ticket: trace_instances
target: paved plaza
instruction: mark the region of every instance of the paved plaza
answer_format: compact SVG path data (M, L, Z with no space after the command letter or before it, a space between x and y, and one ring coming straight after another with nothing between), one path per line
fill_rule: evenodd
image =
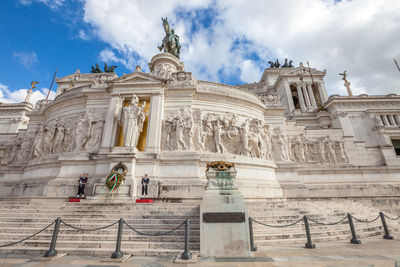
M213 267L242 266L246 267L267 266L275 267L292 266L311 266L315 267L319 266L334 267L340 266L363 267L400 266L400 240L385 240L377 238L363 239L361 245L353 245L345 241L318 243L316 249L305 249L299 244L291 246L273 246L270 250L254 253L254 257L248 258L199 258L197 263L179 264L173 263L174 259L165 257L132 257L123 263L103 261L106 259L99 257L69 255L50 261L39 260L38 255L0 255L0 267L17 266L30 266L28 267L40 266L56 267L67 266L81 267L110 266L161 267L166 266L198 266Z

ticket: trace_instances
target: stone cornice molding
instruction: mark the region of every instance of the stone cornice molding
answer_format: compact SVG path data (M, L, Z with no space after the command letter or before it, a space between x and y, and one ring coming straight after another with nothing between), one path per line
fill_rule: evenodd
M397 96L376 96L378 95L370 96L366 95L362 96L347 96L331 95L328 99L324 104L324 108L331 108L335 106L344 107L378 107L387 106L388 104L392 104L400 107L400 96L396 95Z

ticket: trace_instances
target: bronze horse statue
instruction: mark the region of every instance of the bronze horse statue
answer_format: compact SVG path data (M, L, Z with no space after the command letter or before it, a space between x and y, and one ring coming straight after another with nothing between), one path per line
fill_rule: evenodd
M180 52L181 46L179 40L179 36L175 34L174 29L171 29L168 22L167 18L161 18L165 32L166 35L163 39L161 46L157 46L161 52L163 48L164 50L165 51L163 52L172 54L178 58L180 57Z

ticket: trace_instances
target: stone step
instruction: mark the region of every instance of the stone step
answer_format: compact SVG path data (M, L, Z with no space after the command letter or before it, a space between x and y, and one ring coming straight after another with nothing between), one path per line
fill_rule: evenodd
M181 254L184 250L170 249L156 249L148 250L147 248L133 249L127 249L122 247L122 251L123 251L125 255L142 256L150 256L173 257ZM100 256L109 257L114 252L115 248L111 250L107 248L101 248L94 250L90 248L82 248L73 247L69 248L56 248L59 254L65 253L73 255L77 255ZM0 248L0 254L26 254L43 255L49 248L48 246L44 247L29 247L16 246L16 247ZM198 254L198 250L191 250L192 253Z
M75 230L71 228L60 228L59 234L67 234L76 235L84 233L93 233L92 236L99 235L108 234L116 236L117 234L117 228L111 228L95 231L81 231ZM9 228L5 230L7 231L2 231L2 233L7 234L19 233L24 234L27 236L31 235L39 231L41 229L31 228ZM167 229L148 229L138 228L137 230L144 233L149 234L162 233L169 230ZM183 227L174 231L172 235L178 235L182 236L185 232ZM200 231L198 227L198 229L190 228L190 234L194 236L198 236ZM50 228L40 233L47 234L52 234L54 228ZM129 233L133 234L134 232L128 228L124 227L124 233Z
M184 250L185 242L154 242L132 241L121 242L121 248L129 250L130 249L141 249L145 248L150 250L153 249L159 249ZM57 240L56 249L77 248L90 248L94 250L101 248L108 248L111 252L116 247L116 241L82 241L78 242L71 240ZM51 240L28 240L18 245L21 247L49 247ZM190 249L194 249L198 250L201 244L192 242L188 245L190 245Z
M135 241L158 242L184 242L185 239L184 232L179 235L174 233L162 236L145 236L137 234L133 232L129 232L123 231L122 241ZM88 241L116 241L117 237L117 233L116 232L112 234L108 233L96 234L87 234L67 233L59 232L58 240ZM0 245L6 244L21 240L27 237L26 233L0 233ZM52 238L52 232L43 232L29 240L44 240L50 241ZM200 242L200 236L199 231L190 231L190 242Z
M254 233L254 239L257 240L264 240L279 239L296 238L303 237L306 235L305 230L303 231L281 232L280 234L276 233L261 233L263 234L258 233ZM311 234L312 237L316 236L339 236L344 234L348 235L352 235L350 229L346 229L329 231L323 231L320 229L314 229L314 231L310 230ZM383 233L383 229L378 227L375 228L357 229L356 231L358 236L359 235L360 235L372 233Z
M161 224L178 225L185 221L181 219L169 218L158 219L150 218L137 219L133 218L123 219L129 224ZM29 216L29 219L23 218L13 217L0 217L0 225L4 224L8 225L9 224L14 224L19 223L24 224L35 223L42 223L49 224L52 220L48 218L44 218L38 217L40 218ZM88 223L95 224L104 225L111 224L119 219L94 218L89 218L91 217L86 218L66 217L62 217L62 220L69 224L80 223ZM189 219L190 223L196 225L200 223L200 219L194 217Z
M255 241L255 244L258 248L260 250L271 248L271 246L280 245L284 245L301 244L303 247L306 242L306 238L304 235L304 238L292 239L267 240L259 241ZM346 243L350 243L351 237L351 236L346 235L342 235L340 236L336 236L320 237L312 238L312 242L318 245L318 242L336 241L341 240ZM363 236L359 236L359 240L363 241L363 238L370 238L372 237L381 238L380 234L373 233L368 235Z

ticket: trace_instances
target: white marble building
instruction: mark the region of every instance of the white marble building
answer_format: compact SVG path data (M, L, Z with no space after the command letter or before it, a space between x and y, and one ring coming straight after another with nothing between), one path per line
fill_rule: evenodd
M121 160L128 168L127 179L118 194L135 198L138 194L138 181L146 172L151 176L150 196L166 199L198 200L202 198L206 181L205 170L207 162L221 160L235 162L238 187L245 198L369 197L399 195L400 188L400 96L395 94L383 96L328 96L324 83L325 72L304 67L266 68L258 83L233 86L197 80L184 70L184 64L171 54L165 53L154 56L149 64L151 73L143 73L139 66L135 72L119 77L114 73L75 73L56 80L58 84L57 94L54 101L41 101L34 107L28 103L8 104L0 103L0 197L43 196L67 197L75 194L78 176L86 171L89 175L88 195L100 194L100 189L112 167Z

